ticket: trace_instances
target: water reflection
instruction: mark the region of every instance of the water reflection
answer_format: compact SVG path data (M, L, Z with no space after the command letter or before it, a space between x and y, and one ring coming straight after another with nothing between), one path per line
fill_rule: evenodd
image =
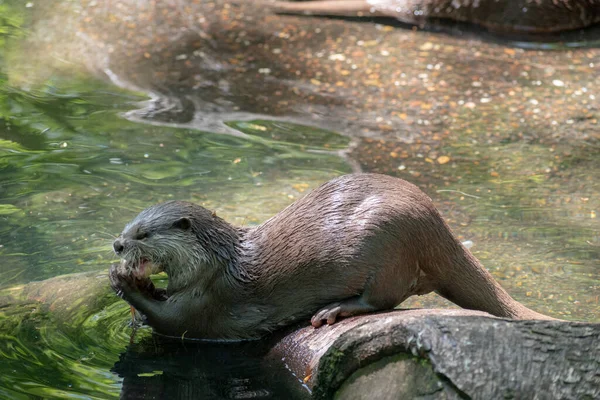
M113 369L123 380L121 398L144 398L151 397L185 399L276 399L284 398L295 399L309 399L309 392L285 368L281 360L269 355L270 341L222 344L167 341L156 336L137 344L129 346L126 352L122 354Z

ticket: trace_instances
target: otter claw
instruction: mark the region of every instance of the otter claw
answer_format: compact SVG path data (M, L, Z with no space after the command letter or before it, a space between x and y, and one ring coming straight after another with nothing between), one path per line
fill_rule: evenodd
M342 310L341 303L335 303L327 307L322 309L314 315L311 321L312 326L316 328L320 327L323 323L325 320L329 326L335 323L337 318Z
M118 270L118 264L113 264L109 271L109 279L111 287L120 298L125 298L126 293L130 291L136 287L130 283L128 277L122 275L118 273L117 268Z

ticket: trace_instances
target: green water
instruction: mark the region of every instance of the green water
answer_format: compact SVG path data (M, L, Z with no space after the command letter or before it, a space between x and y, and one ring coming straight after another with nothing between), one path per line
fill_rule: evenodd
M4 219L2 248L3 256L16 269L3 271L0 278L5 286L77 271L88 271L106 266L113 257L110 251L111 240L134 215L149 204L175 198L196 201L238 222L253 223L270 215L303 190L350 169L334 151L345 146L347 140L329 132L279 122L259 121L246 122L226 121L244 137L144 125L129 122L118 115L133 105L135 97L93 81L84 81L71 88L64 82L29 92L18 91L5 85L3 102L5 134L2 141L2 205L0 211ZM307 145L286 141L286 135L303 133ZM277 195L269 200L264 196L277 191ZM277 136L281 140L270 140L269 135Z
M206 13L192 21L183 1L148 2L157 16L150 25L144 3L128 2L113 8L86 1L29 3L0 1L0 384L0 398L63 398L150 397L154 390L174 398L201 392L207 397L303 398L306 392L278 361L265 356L267 350L253 345L173 344L152 336L147 328L132 331L128 306L109 290L105 272L112 261L111 241L137 212L156 202L173 199L196 201L236 224L257 225L323 181L354 170L387 173L410 180L426 190L461 239L475 242L474 253L515 298L540 312L569 320L600 321L600 271L598 111L594 93L600 83L587 72L600 64L600 53L518 53L533 59L502 72L515 52L487 44L423 33L408 34L374 25L304 19L302 29L292 29L275 18L255 31L243 26L244 14L232 24L229 13ZM403 306L447 307L452 305L433 294L408 300ZM558 93L561 87L536 83L544 79L570 83L569 94ZM326 30L337 36L334 41L310 37ZM352 56L358 68L344 61L341 71L330 66ZM338 45L326 58L323 43ZM362 78L352 75L356 69L369 71ZM392 85L384 80L400 70ZM213 10L208 2L192 3ZM212 15L214 26L202 20Z
M200 203L236 223L253 224L263 220L318 183L350 170L335 151L345 148L348 140L334 133L282 122L262 121L226 121L230 128L239 132L239 136L139 124L127 121L121 115L142 98L94 80L56 81L32 90L15 89L4 79L1 89L1 105L4 129L0 146L1 206L0 255L3 261L0 271L0 280L5 288L69 273L105 270L115 258L111 250L112 239L135 214L150 204L170 199L186 199ZM73 304L83 309L59 323L26 301L18 306L7 304L0 316L0 331L3 335L1 375L5 394L28 393L43 396L67 397L79 393L101 396L119 394L118 376L107 372L128 343L128 307L108 291L94 306Z

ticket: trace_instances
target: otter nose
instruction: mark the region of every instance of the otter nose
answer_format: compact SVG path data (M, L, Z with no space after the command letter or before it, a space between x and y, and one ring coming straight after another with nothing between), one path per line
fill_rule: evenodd
M114 250L117 255L119 255L123 252L124 248L124 246L121 241L121 240L118 239L114 241L113 246Z

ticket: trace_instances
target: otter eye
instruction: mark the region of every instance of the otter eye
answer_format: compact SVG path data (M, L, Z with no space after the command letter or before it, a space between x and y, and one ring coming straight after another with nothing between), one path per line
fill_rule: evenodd
M173 223L173 227L176 228L178 228L184 230L188 230L191 226L191 222L189 218L183 217Z
M142 240L148 237L148 232L138 231L134 239L137 240Z

